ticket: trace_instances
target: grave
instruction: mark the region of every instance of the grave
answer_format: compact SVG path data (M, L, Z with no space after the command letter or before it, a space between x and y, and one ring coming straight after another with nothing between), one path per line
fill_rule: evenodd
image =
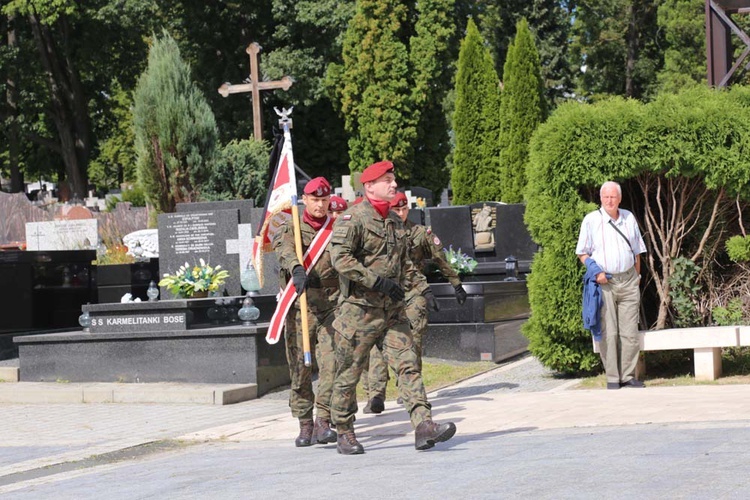
M82 307L91 317L90 331L77 331L15 338L20 358L22 380L35 381L60 379L78 382L172 382L257 384L257 393L262 394L289 381L284 344L268 345L264 339L268 324L276 305L275 295L278 291L277 265L273 254L267 254L266 281L271 283L269 294L253 297L261 315L256 325L241 324L237 316L243 296L239 281L242 263L249 262L253 235L251 228L261 220L263 209L254 208L251 201L179 204L177 213L159 215L159 274L172 273L185 263L197 263L201 257L212 265L220 265L230 273L221 297L165 300L133 303L100 303ZM152 274L155 258L141 266ZM169 292L162 288L161 297L170 297ZM132 281L134 264L128 270Z
M27 250L34 251L52 251L77 250L95 248L98 243L98 225L96 219L81 219L77 220L60 220L41 222L26 222L26 236Z
M77 328L82 305L96 300L94 288L91 279L93 267L91 263L96 257L96 252L91 250L38 252L14 250L0 252L0 300L4 314L0 315L0 359L14 358L18 351L11 340L14 335L23 335L44 331Z
M524 206L487 202L469 206L436 207L426 209L428 223L447 249L451 245L479 262L473 274L460 276L469 297L462 307L456 302L453 287L439 274L427 273L428 282L440 306L440 312L429 312L429 331L424 343L424 354L428 356L469 361L487 360L497 362L524 352L529 343L519 330L531 313L524 274L530 272L530 264L537 247L523 224ZM486 206L489 219L480 229L491 231L492 246L477 249L475 243L475 215ZM506 258L513 256L518 261L517 277L506 274Z
M130 383L173 382L238 384L257 384L258 396L290 381L283 340L278 345L268 345L265 340L268 322L276 305L274 296L254 297L261 315L257 324L244 325L236 317L243 297L171 300L150 302L87 305L82 309L90 314L91 323L90 330L19 337L14 338L19 350L22 381L118 382Z

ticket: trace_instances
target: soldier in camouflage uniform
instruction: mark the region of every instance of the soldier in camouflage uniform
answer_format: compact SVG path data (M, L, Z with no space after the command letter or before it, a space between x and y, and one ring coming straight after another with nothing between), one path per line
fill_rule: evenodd
M354 433L353 424L357 410L356 387L371 349L376 344L383 349L385 360L398 376L398 387L415 430L415 447L420 450L431 448L435 443L449 440L457 430L453 423L437 424L431 419L431 406L427 400L407 318L404 309L404 286L408 283L416 283L416 289L430 296L431 292L408 257L408 237L400 219L390 211L389 201L396 195L396 185L392 162L383 161L372 165L363 172L360 179L365 189L366 199L361 203L352 207L336 220L330 248L332 262L340 277L341 294L334 324L337 369L331 405L331 415L338 432L337 451L342 454L359 454L365 452Z
M457 274L447 261L439 238L428 228L408 220L409 205L406 195L399 191L390 203L391 209L400 217L409 233L411 259L418 269L423 270L427 259L431 259L454 288L457 301L461 306L465 303L467 295ZM413 286L407 286L406 299L406 315L409 320L420 371L422 367L422 342L428 326L428 309L439 311L437 304L428 304L424 295ZM388 380L388 370L380 350L373 348L369 361L369 367L363 380L363 385L368 392L368 403L363 412L368 413L381 413L384 409L385 392Z
M287 318L285 331L286 351L290 371L291 387L289 404L293 416L299 419L300 432L294 443L299 447L320 443L334 443L338 437L330 425L330 403L335 367L332 324L339 295L339 285L338 274L332 265L328 247L308 275L298 260L294 240L293 222L288 219L272 243L280 264L282 288L291 278L297 292L307 290L309 335L311 349L317 362L319 376L317 398L313 392L312 379L312 367L305 367L304 360L300 306L296 300ZM305 206L300 223L303 253L307 250L318 231L324 224L327 216L331 187L326 179L319 177L308 182L304 189L303 202ZM313 423L313 406L317 407L317 417Z

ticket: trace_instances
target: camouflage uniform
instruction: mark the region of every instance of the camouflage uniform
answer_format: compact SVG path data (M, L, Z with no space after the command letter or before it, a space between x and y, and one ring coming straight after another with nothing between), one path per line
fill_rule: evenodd
M316 359L319 375L317 399L314 394L312 384L312 367L304 366L301 318L301 314L297 300L287 318L285 331L286 351L290 371L291 387L289 404L293 416L301 420L308 420L313 418L313 405L317 406L317 416L330 421L330 404L333 381L335 373L335 356L333 344L333 326L334 312L339 296L338 272L331 266L330 243L309 274L307 284L305 289L308 303L308 323L311 350ZM291 270L299 263L295 249L293 225L289 219L272 243L281 267L281 282L284 287L290 278ZM303 254L310 245L318 231L300 220Z
M400 219L392 212L384 219L366 199L351 208L336 220L330 248L332 262L340 277L341 295L334 322L337 369L331 406L331 417L339 433L352 430L357 407L356 387L373 346L381 346L386 361L398 376L399 391L415 428L423 421L431 420L431 407L426 397L403 301L395 301L373 288L378 277L390 279L404 287L409 283L417 290L425 291L427 283L408 257L408 235Z
M454 287L461 285L460 279L455 271L447 261L441 240L428 228L408 220L403 223L409 233L410 249L410 258L418 269L423 270L427 259L431 259L438 267L440 271ZM411 329L414 345L418 358L418 365L421 372L422 366L422 342L428 326L428 313L426 300L423 294L424 288L415 287L410 284L406 288L406 313ZM385 399L386 387L389 379L387 366L379 349L373 348L369 358L369 367L363 380L363 388L367 391L368 399L379 397Z

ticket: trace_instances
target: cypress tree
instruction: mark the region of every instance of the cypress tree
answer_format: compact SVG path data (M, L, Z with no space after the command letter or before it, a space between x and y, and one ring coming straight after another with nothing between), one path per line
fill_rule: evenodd
M530 139L537 127L546 117L546 106L539 58L531 31L526 20L522 19L517 25L515 41L509 47L504 68L504 84L501 108L502 124L500 135L500 170L484 171L480 178L481 192L484 198L489 200L496 199L511 203L517 203L523 201L523 193L526 183L526 168L528 161Z
M416 128L409 114L410 86L408 80L409 69L407 48L400 38L401 27L407 15L407 7L397 0L359 0L356 12L346 32L343 50L344 68L339 77L341 108L349 138L350 169L353 173L361 171L371 163L384 159L390 160L402 170L411 158L413 142L416 136Z
M666 0L658 6L658 25L663 32L668 46L664 52L664 66L657 76L660 91L676 92L684 87L706 82L705 17L705 5L703 0Z
M456 96L453 126L455 137L455 146L451 176L451 183L453 191L453 204L465 204L482 201L478 188L478 175L480 170L497 168L497 149L500 120L499 109L500 95L498 78L490 55L474 22L470 19L467 26L467 33L460 47L455 91Z
M157 213L174 211L175 203L197 201L202 185L208 177L214 158L218 133L214 116L205 98L191 79L189 65L182 60L177 42L165 31L160 38L155 39L149 53L147 69L139 78L134 97L134 121L138 179L146 194L147 201L155 208Z

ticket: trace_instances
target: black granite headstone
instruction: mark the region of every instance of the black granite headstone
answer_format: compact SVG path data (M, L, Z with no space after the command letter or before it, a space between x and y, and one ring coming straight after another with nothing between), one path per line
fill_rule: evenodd
M433 200L433 194L432 190L423 187L417 186L412 186L407 188L411 193L415 197L424 199L426 207L430 207L434 205Z
M178 203L176 206L176 212L180 213L185 212L205 212L219 210L239 210L239 221L243 224L250 223L252 218L251 214L254 204L254 200L231 200L227 201L198 202L188 203Z
M458 251L459 247L463 253L473 257L474 253L473 234L469 206L453 206L451 207L435 207L427 209L429 222L432 232L439 237L446 249L452 245L453 249Z
M182 212L158 215L159 237L159 263L160 275L176 273L183 264L198 265L200 258L212 266L221 265L229 274L224 286L229 295L241 295L240 276L240 262L238 243L239 209L200 212ZM172 297L172 293L162 286L161 298Z

